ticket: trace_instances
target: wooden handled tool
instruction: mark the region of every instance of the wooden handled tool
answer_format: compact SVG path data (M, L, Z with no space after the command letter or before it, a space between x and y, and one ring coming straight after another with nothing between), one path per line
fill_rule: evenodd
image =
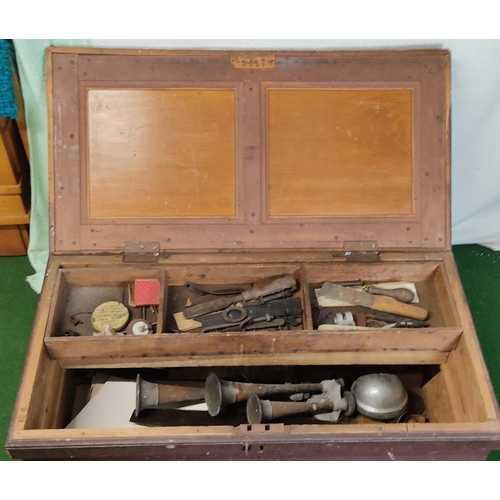
M238 302L244 302L257 299L269 295L288 289L296 289L296 280L290 275L277 279L265 285L256 286L239 294L230 296L222 296L216 299L212 300L186 308L184 311L185 318L189 319L225 309L230 306Z
M411 304L407 304L390 297L372 295L365 292L360 292L347 287L340 286L332 283L326 282L321 288L318 297L322 296L327 298L336 300L347 303L351 305L358 305L380 311L399 315L414 319L425 320L428 316L428 311L420 307Z
M379 288L375 286L368 286L366 289L367 292L374 295L379 295L391 297L399 301L406 303L411 303L415 296L413 292L405 288L387 289Z

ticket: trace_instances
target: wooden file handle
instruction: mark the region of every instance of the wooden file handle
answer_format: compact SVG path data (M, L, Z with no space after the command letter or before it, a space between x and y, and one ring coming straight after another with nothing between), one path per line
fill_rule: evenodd
M391 297L402 302L411 303L414 298L414 294L412 291L405 288L389 289L385 289L374 286L370 286L366 288L367 292L375 295L379 295Z
M428 315L428 311L420 307L410 304L404 303L390 297L380 296L373 296L373 300L371 308L380 311L395 314L414 319L423 320L427 319Z

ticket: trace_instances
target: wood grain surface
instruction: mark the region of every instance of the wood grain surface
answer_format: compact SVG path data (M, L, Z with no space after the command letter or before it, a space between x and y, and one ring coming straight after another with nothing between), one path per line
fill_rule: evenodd
M295 216L314 217L337 216L410 216L413 212L413 147L412 106L413 98L411 90L365 89L268 89L268 143L269 217Z
M126 217L236 217L235 104L235 91L227 89L196 90L180 89L89 89L87 94L88 104L88 217L105 218Z

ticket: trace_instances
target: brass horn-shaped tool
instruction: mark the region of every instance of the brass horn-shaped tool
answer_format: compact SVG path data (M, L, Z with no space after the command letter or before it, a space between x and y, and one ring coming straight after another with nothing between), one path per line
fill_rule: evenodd
M328 411L333 411L333 403L328 401L316 403L314 402L289 402L262 400L255 394L250 396L247 403L247 418L249 424L257 424L269 422L286 416L310 413L323 410Z
M350 392L345 391L343 397L341 397L342 384L334 380L323 381L323 394L313 396L305 402L294 402L262 400L255 394L250 396L247 403L247 419L249 424L257 424L264 423L279 419L287 416L312 413L317 419L334 423L339 421L343 413L347 416L353 415L356 405L355 399Z
M136 403L135 416L138 417L142 410L161 406L170 403L182 403L186 404L198 401L203 401L205 392L203 387L199 383L187 382L176 382L154 383L144 380L139 373L136 379Z
M276 395L282 395L302 393L311 393L320 392L324 389L322 383L306 384L262 384L242 383L222 380L218 378L216 374L212 372L208 375L205 385L205 399L208 407L208 411L211 416L217 416L225 406L238 402L247 400L252 394L261 397Z

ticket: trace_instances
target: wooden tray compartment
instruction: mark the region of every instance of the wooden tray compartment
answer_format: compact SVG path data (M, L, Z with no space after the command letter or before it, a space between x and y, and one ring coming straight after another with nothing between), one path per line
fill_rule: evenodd
M425 402L427 423L396 423L370 422L356 416L337 424L318 423L315 419L294 417L280 422L252 426L234 421L229 425L219 422L212 424L208 414L206 425L184 423L171 425L164 421L161 426L133 428L120 428L64 429L85 402L94 370L61 369L56 361L45 358L45 370L39 370L35 380L36 391L23 421L17 423L16 442L7 444L11 453L16 458L42 457L61 458L97 457L104 459L113 457L116 445L124 451L122 458L141 458L186 459L208 454L212 458L225 458L229 446L232 458L247 459L275 459L294 456L294 444L303 443L302 459L317 458L319 438L332 447L323 459L344 459L359 456L358 443L362 439L367 450L377 443L379 447L373 459L425 459L425 450L436 437L436 432L443 432L429 459L457 457L464 453L464 442L468 441L478 456L486 453L498 429L498 423L490 420L499 416L490 414L492 401L483 399L480 389L473 387L477 380L471 378L466 385L458 384L453 376L452 364L432 365L394 365L383 367L361 365L335 366L229 367L183 368L160 370L141 369L141 375L150 380L191 380L203 381L212 369L223 379L243 380L242 375L255 382L318 381L328 378L343 377L347 388L360 374L384 371L397 374L406 388L419 394ZM132 369L105 370L105 372L126 379L134 380L138 370ZM342 442L342 455L338 454L338 442ZM440 450L446 442L448 448Z
M289 330L296 333L312 328L312 323L305 282L305 269L299 265L218 266L194 265L164 268L152 266L147 269L131 269L125 266L120 269L59 269L54 294L45 341L46 346L51 356L58 359L63 366L120 366L127 362L144 366L149 362L159 360L162 356L167 358L166 363L180 361L187 364L196 363L196 357L212 359L214 356L228 358L243 348L248 353L269 353L272 348L274 332L199 333L195 332L172 333L176 326L173 314L185 308L187 296L191 295L193 302L207 300L185 292L184 285L187 280L206 287L233 286L245 288L267 282L287 274L293 275L299 285L293 296L301 298L303 309L302 324ZM141 337L122 336L96 337L89 335L77 337L66 337L55 334L74 328L68 316L82 310L84 306L90 311L104 300L120 300L128 283L139 277L161 278L162 292L158 318L158 333ZM288 349L292 346L295 336L289 338ZM77 301L82 295L85 299L84 304ZM76 296L76 300L71 300L72 294Z
M54 294L54 301L51 308L46 334L47 338L64 338L64 332L70 330L78 333L81 337L72 337L73 340L78 339L92 338L95 331L91 323L91 314L95 308L103 302L116 301L126 304L130 314L130 321L141 316L141 308L129 306L128 287L136 279L156 279L160 281L161 293L157 314L153 314L148 308L145 309L147 321L157 323L157 332L164 331L165 310L168 289L166 284L164 272L159 269L146 268L124 269L109 268L97 269L87 268L85 269L59 269ZM76 326L70 319L74 315L82 322Z
M443 264L439 262L423 262L389 263L385 262L355 263L341 263L329 265L307 265L307 272L310 300L314 307L316 300L314 290L320 287L325 281L336 282L361 280L366 284L399 281L414 282L419 296L419 301L417 305L429 311L429 316L427 320L431 328L461 328L455 304L452 297L450 284Z
M184 285L188 280L208 290L231 288L248 289L252 286L264 284L286 275L292 275L297 283L297 287L292 296L301 299L303 312L300 325L292 328L294 330L307 330L311 328L311 315L306 298L307 292L306 272L305 267L299 265L279 266L268 265L248 266L235 265L227 266L222 265L209 267L196 265L182 268L169 268L166 272L169 287L165 333L178 332L174 314L184 309L188 303L197 304L214 299L214 295L201 297L189 292ZM201 329L197 328L182 333L184 334L199 333Z
M363 362L370 364L392 364L396 358L415 364L444 362L451 350L455 348L460 337L462 329L444 266L441 261L360 263L315 263L306 261L293 264L238 264L220 263L209 266L194 261L191 265L152 266L148 272L118 264L115 270L100 268L60 270L56 284L46 336L45 344L50 355L58 360L62 366L70 368L84 367L88 368L132 366L216 366L227 365L242 366L274 364L321 364ZM182 288L187 279L202 286L246 286L265 282L287 274L292 274L300 285L295 295L302 299L303 311L302 325L293 330L242 332L219 332L201 333L194 331L170 333L174 326L173 313L184 308L186 297ZM310 294L316 283L327 280L338 281L354 279L375 280L405 280L417 282L423 305L431 310L431 327L423 329L384 329L333 331L326 332L314 330ZM158 323L163 326L159 333L142 337L68 337L54 336L54 332L64 330L63 319L67 316L66 297L76 284L81 287L91 284L94 278L103 286L113 279L122 285L139 276L161 276L164 290Z

